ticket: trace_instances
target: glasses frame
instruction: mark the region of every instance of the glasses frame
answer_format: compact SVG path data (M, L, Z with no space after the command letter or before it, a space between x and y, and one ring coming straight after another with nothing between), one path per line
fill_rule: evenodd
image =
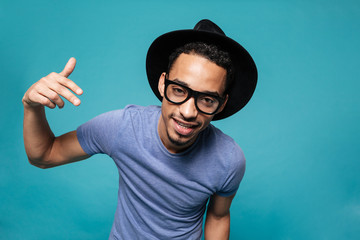
M200 112L207 115L215 115L217 112L221 107L225 101L226 99L225 97L221 97L213 94L205 93L197 91L194 90L188 87L181 84L168 79L165 76L165 88L164 95L167 101L168 101L174 104L178 105L182 104L187 101L192 97L194 97L194 101L196 109ZM219 103L219 104L215 111L214 112L210 113L205 112L200 109L199 108L197 104L197 100L200 95L210 96L211 97L216 99ZM169 99L167 95L167 89L170 84L173 84L181 87L187 90L188 91L188 95L183 101L179 102L175 102Z

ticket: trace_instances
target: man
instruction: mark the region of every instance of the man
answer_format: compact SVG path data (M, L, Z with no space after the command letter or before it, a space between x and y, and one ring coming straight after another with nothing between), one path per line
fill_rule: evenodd
M202 235L202 221L207 205L207 212L205 224L205 239L229 239L230 213L229 209L245 170L245 159L240 148L232 139L210 124L211 121L225 118L240 110L250 99L255 89L257 78L256 67L250 55L235 41L227 37L219 27L209 20L202 20L191 30L181 30L168 33L157 38L149 48L146 64L148 78L151 88L162 103L161 108L156 106L143 107L130 105L123 109L109 112L96 117L73 131L55 138L46 120L44 106L51 108L65 106L61 96L77 106L81 103L75 94L81 95L82 91L76 84L67 78L73 72L76 62L74 58L70 59L61 73L51 73L30 87L23 97L24 111L24 135L25 147L29 160L33 165L43 168L53 167L85 159L97 153L104 153L113 158L119 171L119 189L117 210L109 239L200 239Z

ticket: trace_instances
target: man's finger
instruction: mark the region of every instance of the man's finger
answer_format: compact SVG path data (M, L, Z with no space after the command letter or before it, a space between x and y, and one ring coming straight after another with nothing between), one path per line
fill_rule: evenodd
M78 95L81 95L83 92L83 90L75 83L71 80L67 78L63 77L59 77L58 79L57 77L57 81L62 85L68 88Z
M51 89L54 93L58 94L66 99L74 105L76 106L80 105L81 101L66 87L62 85L58 84L51 84L53 85L49 85L49 89ZM50 98L48 99L55 101L56 99L56 97L55 96L51 96L49 95ZM60 103L59 108L61 105Z
M62 76L67 78L73 71L75 67L76 63L76 59L73 57L71 57L67 63L65 67L62 72L58 73Z
M40 94L37 94L35 97L34 101L44 106L46 106L52 109L56 107L55 103L54 103L48 98Z

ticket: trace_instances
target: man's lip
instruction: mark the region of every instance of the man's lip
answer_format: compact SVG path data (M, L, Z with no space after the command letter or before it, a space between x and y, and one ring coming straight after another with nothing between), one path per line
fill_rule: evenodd
M197 125L190 124L186 124L181 121L180 121L173 119L174 123L174 129L179 135L184 137L188 137L192 136L195 131L196 127L195 126Z
M196 130L200 125L196 123L191 123L184 121L182 121L176 118L172 118L172 119L174 122L174 129L177 133L178 134L183 137L189 137L193 135Z
M178 118L173 118L174 121L183 125L189 128L195 128L199 126L199 124L197 123L190 123L182 120L176 119Z

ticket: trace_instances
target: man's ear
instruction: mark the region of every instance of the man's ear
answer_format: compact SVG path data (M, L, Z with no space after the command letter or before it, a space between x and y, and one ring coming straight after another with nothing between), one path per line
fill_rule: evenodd
M218 113L220 113L224 108L225 107L228 100L228 96L229 98L228 94L227 94L224 102L217 112Z
M158 84L158 90L161 96L164 97L165 81L165 77L166 73L164 71L160 76Z

